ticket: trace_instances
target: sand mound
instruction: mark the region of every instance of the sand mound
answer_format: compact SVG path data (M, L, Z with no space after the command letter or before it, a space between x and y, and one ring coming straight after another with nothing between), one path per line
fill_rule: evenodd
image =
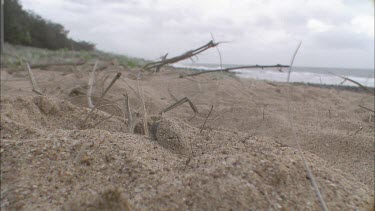
M113 118L93 128L83 130L76 126L88 113L89 109L77 107L67 102L55 100L47 97L22 98L2 100L1 124L2 200L2 208L35 210L44 209L72 209L89 210L95 207L102 209L125 210L129 207L133 209L178 210L200 210L223 209L227 210L278 209L318 210L319 206L296 150L279 144L268 138L251 136L245 133L208 130L199 133L199 129L191 126L181 120L172 118L155 118L150 123L151 139L141 135L126 133L126 125L118 118ZM367 206L372 193L364 184L358 182L351 176L328 167L327 163L313 154L305 153L329 208L333 210L354 209ZM92 125L110 115L104 112L99 112L89 119L88 125Z
M20 138L27 138L27 133L22 135L25 131L21 130L24 129L34 131L37 129L45 130L66 129L71 129L69 130L80 128L84 119L88 114L90 110L85 108L80 108L73 105L67 101L56 100L45 96L39 96L35 97L17 98L13 100L6 99L1 101L1 109L2 137L7 138L8 136L3 135L10 135L10 137L16 136ZM115 120L110 119L101 125L101 129L111 131L126 131L125 124ZM91 128L96 124L110 116L108 113L98 111L91 115L84 127L87 128ZM10 127L7 125L13 125Z

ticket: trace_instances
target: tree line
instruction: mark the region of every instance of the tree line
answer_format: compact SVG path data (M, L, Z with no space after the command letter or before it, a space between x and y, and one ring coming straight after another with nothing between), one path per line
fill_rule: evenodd
M10 44L30 46L41 48L45 48L54 50L58 49L83 50L95 50L95 44L84 41L78 41L68 38L69 31L65 29L62 25L44 19L40 16L30 11L25 11L20 4L18 0L5 0L4 3L4 40Z

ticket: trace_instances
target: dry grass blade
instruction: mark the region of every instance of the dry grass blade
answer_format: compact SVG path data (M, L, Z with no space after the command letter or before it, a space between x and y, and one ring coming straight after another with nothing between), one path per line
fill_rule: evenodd
M147 111L144 99L143 88L141 91L141 101L143 112L143 122L144 132L146 136L149 136L148 123L147 115Z
M84 125L92 113L101 102L105 95L117 80L120 78L121 74L122 73L117 73L116 75L109 85L103 93L96 104L95 105L90 111L89 113L83 121L82 123L82 127Z
M220 61L220 69L223 69L222 62L222 56L218 46L216 46L216 49L218 53ZM212 40L215 42L215 41L214 37L212 33L210 33L211 35Z
M133 93L134 91L134 93L139 100L140 98L139 92L136 91L125 79L126 78L121 78L124 82L130 89Z
M93 108L94 106L92 102L92 98L91 97L92 93L93 85L95 82L95 73L98 63L98 61L96 61L92 71L90 74L89 78L88 87L89 87L87 92L88 106L89 108Z
M170 95L173 99L173 100L177 102L178 101L177 97L173 94L170 88L170 80L167 85L167 90Z
M144 132L145 136L149 137L148 123L147 116L147 112L144 99L143 90L140 86L139 83L140 76L140 72L139 71L137 78L137 87L141 102L141 107L143 111L142 113L143 115L143 124Z
M207 120L211 114L212 111L214 106L212 105L211 104L211 108L202 126L200 129L200 134L202 132L205 125L207 121Z
M37 84L36 82L33 74L29 64L30 63L26 62L26 67L31 83L32 87L32 91L40 95L45 95L37 88Z
M303 161L304 167L310 180L313 187L320 203L322 210L327 211L328 211L325 201L321 193L309 166L304 155L303 155L301 147L298 139L295 132L292 115L291 114L291 88L289 85L288 94L287 100L288 110L288 118L289 122L292 132L293 138L296 142L298 151L302 161ZM290 77L292 70L293 63L296 55L302 43L303 42L300 42L292 57L291 62L288 73L287 81L288 85L290 82Z

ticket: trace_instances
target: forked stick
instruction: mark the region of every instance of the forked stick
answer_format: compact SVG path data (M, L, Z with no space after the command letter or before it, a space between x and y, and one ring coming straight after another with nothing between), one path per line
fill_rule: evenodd
M116 74L116 75L109 85L106 89L101 96L98 101L90 111L84 120L83 119L82 125L84 125L92 113L101 102L105 95L117 80L120 78L121 74L120 72Z
M26 62L26 68L28 72L29 77L31 82L32 87L32 91L40 95L45 95L37 88L37 84L36 82L33 74L29 64L30 63Z
M190 106L194 112L195 114L199 113L198 110L194 104L186 97L183 98L177 102L166 108L158 114L162 114L179 106L186 102L188 102Z
M156 68L156 72L158 72L162 66L169 64L175 63L179 61L187 59L197 55L198 54L211 48L215 47L220 44L219 42L217 43L211 40L206 44L200 47L186 52L178 56L167 59L166 58L162 58L161 61L154 62L146 64L142 69L147 70L149 70L153 68Z
M90 74L89 79L88 85L89 87L87 93L88 106L89 108L93 108L94 106L92 102L92 98L91 97L92 93L93 85L95 81L95 73L98 63L98 61L96 61L92 71Z

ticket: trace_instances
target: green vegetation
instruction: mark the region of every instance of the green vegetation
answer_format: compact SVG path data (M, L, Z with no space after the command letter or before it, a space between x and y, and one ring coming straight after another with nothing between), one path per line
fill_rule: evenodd
M145 65L147 61L143 59L136 58L132 58L122 55L114 54L96 50L90 51L80 50L82 51L73 51L65 48L63 49L55 50L43 49L39 48L22 46L18 45L12 45L8 43L5 43L4 50L1 61L1 65L8 67L17 67L21 64L19 58L29 62L31 65L36 64L43 64L60 63L73 62L79 60L83 60L87 62L94 62L95 60L108 61L112 61L116 60L120 65L127 67L133 67Z
M65 29L62 25L45 20L40 16L30 11L25 11L20 4L18 0L4 0L4 36L5 42L17 45L31 46L41 48L45 48L54 50L58 49L83 50L95 50L95 45L91 43L83 41L76 41L67 37L69 31Z
M142 59L132 58L125 56L96 50L94 44L83 41L76 41L67 37L68 31L62 25L45 20L40 16L30 11L25 11L20 4L18 0L4 0L4 33L5 43L1 60L1 65L8 67L19 67L20 63L20 59L27 61L32 65L54 64L65 63L73 63L79 60L91 63L95 60L108 61L112 61L116 60L118 64L127 67L134 67L143 65L147 62Z

